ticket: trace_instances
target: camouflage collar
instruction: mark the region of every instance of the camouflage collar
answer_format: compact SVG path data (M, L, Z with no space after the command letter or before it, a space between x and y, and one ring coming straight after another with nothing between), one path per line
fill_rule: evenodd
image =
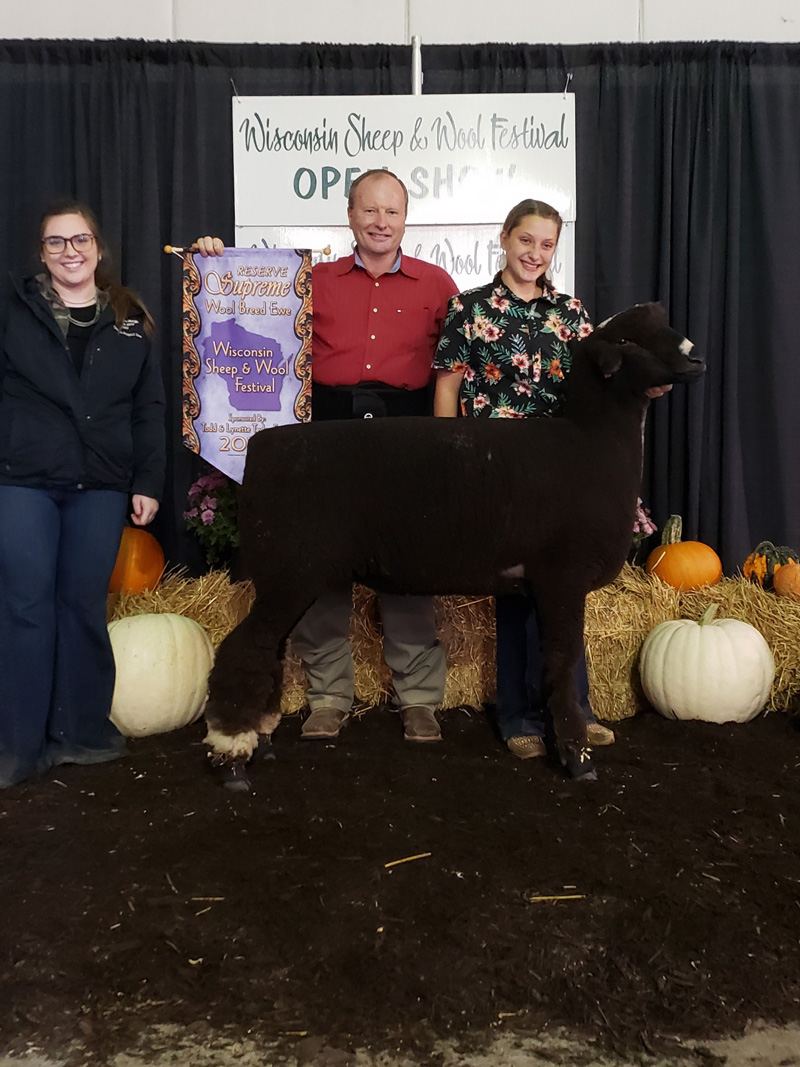
M49 273L44 272L34 277L40 292L48 304L65 338L69 327L69 310L64 303L54 288ZM107 306L109 302L108 292L96 288L95 292L98 305L101 313Z

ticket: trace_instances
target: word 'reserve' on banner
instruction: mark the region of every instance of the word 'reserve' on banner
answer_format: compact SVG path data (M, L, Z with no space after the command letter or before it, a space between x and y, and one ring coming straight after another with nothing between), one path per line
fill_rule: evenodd
M496 94L318 97L235 97L232 102L236 231L239 245L331 247L333 259L351 252L352 235L346 225L347 197L351 183L368 168L388 168L407 185L409 197L404 252L438 264L449 272L463 290L489 281L498 268L499 234L503 220L514 205L527 197L542 200L558 209L565 223L553 269L554 284L561 291L571 292L574 272L574 225L576 217L575 118L574 93Z
M287 423L309 421L311 412L311 258L307 249L226 249L222 257L207 258L188 252L183 255L183 443L236 482L242 481L248 440L259 430Z

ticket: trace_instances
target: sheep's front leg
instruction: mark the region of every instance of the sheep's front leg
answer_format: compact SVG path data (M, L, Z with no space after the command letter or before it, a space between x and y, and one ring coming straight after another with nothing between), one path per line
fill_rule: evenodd
M549 692L548 704L555 733L559 757L569 776L578 780L595 780L597 775L591 759L586 737L586 726L575 681L575 670L583 650L584 612L584 594L556 581L548 588L534 591L541 627L546 680Z

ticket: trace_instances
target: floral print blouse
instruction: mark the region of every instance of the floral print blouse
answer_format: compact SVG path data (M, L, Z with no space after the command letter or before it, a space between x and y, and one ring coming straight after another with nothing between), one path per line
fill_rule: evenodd
M592 330L591 321L579 300L544 287L543 295L530 301L523 301L503 284L499 273L492 283L457 295L451 298L434 360L435 369L465 372L460 394L462 414L475 417L515 418L551 416L559 413L561 388L571 365L570 340L587 336Z

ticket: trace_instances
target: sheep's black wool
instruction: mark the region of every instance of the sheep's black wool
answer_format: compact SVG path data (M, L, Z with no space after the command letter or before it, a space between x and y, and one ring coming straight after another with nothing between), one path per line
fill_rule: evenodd
M264 430L251 439L240 500L241 544L257 593L251 614L222 642L212 674L206 715L213 756L240 762L252 753L258 732L270 734L279 719L280 665L285 643L295 623L324 590L358 581L382 591L412 594L495 594L524 588L534 596L540 615L551 695L549 704L562 757L585 749L585 730L574 687L573 669L582 645L585 594L614 580L628 554L642 465L642 426L650 388L692 379L706 369L688 341L669 326L662 306L643 303L612 317L585 339L573 342L573 365L565 389L564 415L549 420L400 418L313 423Z

